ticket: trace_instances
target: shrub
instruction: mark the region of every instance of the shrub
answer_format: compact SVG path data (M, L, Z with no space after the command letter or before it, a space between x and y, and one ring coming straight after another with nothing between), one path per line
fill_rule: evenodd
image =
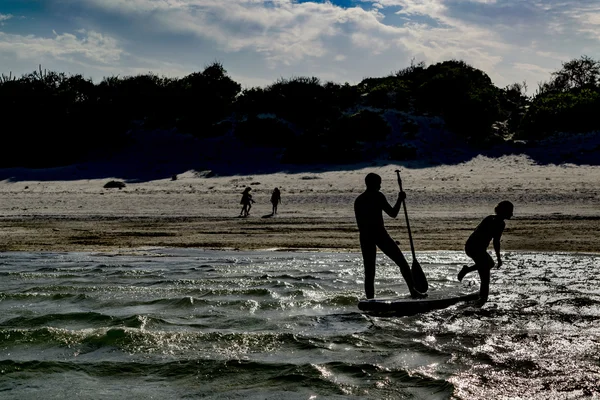
M332 140L341 142L350 141L371 141L369 142L385 140L392 130L386 120L378 113L366 109L352 115L342 117L336 122L331 131L330 134Z
M465 137L478 136L486 136L490 134L492 124L500 118L500 111L499 100L500 90L493 85L490 78L483 72L470 66L462 61L447 61L428 67L423 77L424 81L419 87L416 94L417 105L420 109L440 115L444 118L448 127L456 133Z
M291 145L286 148L282 158L282 163L301 164L310 164L319 163L323 164L336 163L351 163L361 161L362 154L360 145L356 142L351 140L333 141L324 135L307 134L303 134L293 141Z
M250 143L260 145L266 145L280 147L284 147L288 145L294 137L294 133L286 122L275 118L261 118L254 116L237 124L234 131L236 136L246 143Z
M415 138L416 135L419 131L419 126L415 121L411 120L407 120L402 126L402 132L404 133L405 137L406 138L411 139Z
M518 137L524 139L542 139L556 132L585 132L600 129L600 121L597 117L597 111L600 107L600 94L597 90L587 89L573 90L566 92L555 92L539 95L534 100L523 118L523 130Z
M125 187L126 187L125 183L121 181L115 181L113 180L108 182L102 187L107 188L116 188L121 189Z
M414 145L410 144L397 144L389 149L389 158L393 160L399 161L412 160L417 158L417 149Z

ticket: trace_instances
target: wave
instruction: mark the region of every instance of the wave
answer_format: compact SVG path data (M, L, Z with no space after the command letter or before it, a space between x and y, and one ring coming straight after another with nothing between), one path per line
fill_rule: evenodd
M277 332L277 324L267 325L261 320L248 318L240 321L248 330L244 332L232 332L227 328L212 331L196 329L197 324L185 325L170 323L164 319L141 316L133 316L113 322L113 327L73 329L50 327L22 328L0 328L0 344L9 354L24 346L28 348L34 347L46 349L66 347L74 353L87 353L105 348L119 349L124 354L169 354L184 358L191 354L200 354L218 356L225 358L237 358L251 354L267 354L274 351L287 355L291 355L298 351L322 350L330 348L332 341L342 346L357 347L366 345L363 339L341 335L330 337L309 336L287 332ZM156 330L157 325L170 330ZM220 328L214 324L210 324L215 330Z
M25 300L29 301L34 300L44 301L53 300L57 301L62 300L71 300L75 303L86 300L92 297L82 293L41 293L33 291L35 292L23 293L0 293L0 300Z
M401 398L410 397L434 399L444 399L450 397L454 391L454 386L447 381L416 374L409 374L406 370L383 368L370 364L363 363L355 364L344 362L313 363L267 362L240 360L193 359L184 361L152 363L134 362L100 362L96 363L67 361L16 361L6 360L0 361L0 367L5 375L16 376L27 374L37 376L60 374L64 376L83 374L98 379L121 376L127 377L131 387L138 387L154 380L161 380L163 385L193 383L195 397L218 396L240 398L276 398L282 396L289 398L308 398L316 395L342 399L350 397L367 398ZM198 377L202 377L202 385L197 384Z
M28 389L35 388L47 398L63 398L56 391L78 386L82 398L102 398L101 394L127 393L134 386L142 398L155 397L170 398L308 398L312 396L332 398L504 398L512 385L518 385L518 394L528 398L578 398L577 386L592 392L598 388L597 344L600 303L596 270L598 256L583 257L508 253L506 267L494 271L489 300L483 308L461 305L410 317L374 317L360 313L356 306L363 294L359 259L348 261L344 254L324 260L322 255L295 253L289 262L267 258L259 253L206 253L211 256L163 259L158 262L129 255L112 259L118 266L98 267L111 262L98 257L82 262L79 254L62 255L39 262L34 255L15 254L3 269L35 274L2 276L0 292L0 360L0 397L33 398ZM459 284L454 276L463 253L454 252L437 260L445 264L427 264L425 255L420 258L431 282L430 291L477 289L477 274ZM406 289L398 269L388 260L378 265L377 296L402 296ZM63 277L79 267L79 277ZM560 384L568 391L559 394Z
M21 316L5 320L0 326L16 327L23 328L41 326L52 324L69 323L80 323L84 322L93 325L100 325L104 326L113 321L113 317L94 312L77 312L73 313L65 313L61 314L57 313L53 313L39 316Z
M257 279L264 280L285 280L290 279L288 280L298 281L313 280L318 281L323 279L315 275L308 274L300 275L282 274L278 275L264 274Z

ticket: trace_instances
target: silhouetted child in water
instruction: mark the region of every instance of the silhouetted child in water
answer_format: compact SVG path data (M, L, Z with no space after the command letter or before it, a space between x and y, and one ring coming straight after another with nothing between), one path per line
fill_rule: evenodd
M252 187L246 187L242 194L242 198L240 202L241 205L242 203L242 209L239 215L244 217L248 216L252 205L255 201L252 199L252 195L250 194L251 188Z
M482 305L487 301L489 293L490 277L490 270L494 267L494 262L487 249L492 240L496 256L498 269L502 264L500 249L500 241L505 225L505 220L510 219L513 215L514 205L509 201L501 201L495 208L495 215L490 215L484 218L467 240L465 247L465 253L476 263L471 266L464 265L458 274L458 280L461 281L467 273L477 270L480 277L480 297L479 304Z
M354 202L354 210L359 232L360 245L363 258L365 278L364 285L367 300L374 297L374 285L376 266L376 253L377 247L397 264L413 298L424 298L428 295L420 292L414 286L411 270L401 250L385 229L382 212L394 218L398 215L402 202L406 196L405 192L400 191L394 207L389 204L384 194L380 192L382 178L374 173L370 173L365 177L366 191L359 195Z
M282 203L281 202L281 195L280 190L276 187L273 191L271 197L270 201L271 201L273 207L272 210L272 215L275 215L277 212L278 204Z

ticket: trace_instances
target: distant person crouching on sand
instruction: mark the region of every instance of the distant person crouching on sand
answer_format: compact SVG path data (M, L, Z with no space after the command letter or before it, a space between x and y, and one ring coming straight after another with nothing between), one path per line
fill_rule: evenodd
M281 195L280 191L277 187L273 190L270 201L272 204L272 215L275 215L277 212L278 204L282 203L281 202Z
M242 198L240 202L241 205L242 203L242 208L240 214L240 216L246 217L249 215L252 205L255 201L252 199L252 195L250 194L251 188L252 187L246 187L242 194Z
M498 269L502 266L502 261L500 251L501 247L500 242L501 237L505 228L505 220L509 219L513 216L514 206L510 201L501 201L495 208L495 215L490 215L484 218L467 240L465 247L465 253L473 260L475 264L471 266L464 265L458 274L457 278L460 282L467 273L477 270L480 277L480 297L479 304L482 305L487 301L489 294L490 276L490 272L494 265L494 262L487 249L492 240L496 256Z
M397 200L393 208L388 202L384 194L380 192L382 179L378 174L370 173L365 177L366 191L359 195L354 202L354 210L359 232L359 236L364 265L365 280L364 285L367 300L373 298L375 291L374 286L376 266L376 253L377 247L400 267L401 272L413 298L425 298L427 295L415 290L411 270L401 250L385 229L382 212L385 211L390 217L394 218L398 215L402 202L406 196L404 191L399 192Z

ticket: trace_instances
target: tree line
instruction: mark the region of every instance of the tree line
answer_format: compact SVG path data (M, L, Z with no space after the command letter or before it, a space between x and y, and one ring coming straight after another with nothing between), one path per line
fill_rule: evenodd
M503 88L496 87L486 73L459 60L451 60L429 65L416 63L384 77L364 79L356 85L322 82L318 77L296 77L278 80L269 86L244 89L228 75L222 64L217 62L182 78L166 78L152 73L121 77L106 77L98 84L85 77L40 69L19 77L4 74L0 75L0 106L3 112L2 142L6 150L0 160L0 167L22 166L43 167L68 164L107 154L129 144L127 132L134 128L143 130L172 129L201 138L234 135L249 145L276 146L282 149L282 161L292 163L365 161L364 143L384 142L392 130L382 114L384 110L394 110L411 115L439 116L444 122L444 127L477 146L510 139L537 140L546 138L558 132L576 133L600 130L600 120L594 116L600 105L600 62L585 56L566 62L544 82L540 82L534 95L528 95L526 82L513 84ZM408 137L416 127L408 121L402 127ZM396 158L410 157L400 151Z

